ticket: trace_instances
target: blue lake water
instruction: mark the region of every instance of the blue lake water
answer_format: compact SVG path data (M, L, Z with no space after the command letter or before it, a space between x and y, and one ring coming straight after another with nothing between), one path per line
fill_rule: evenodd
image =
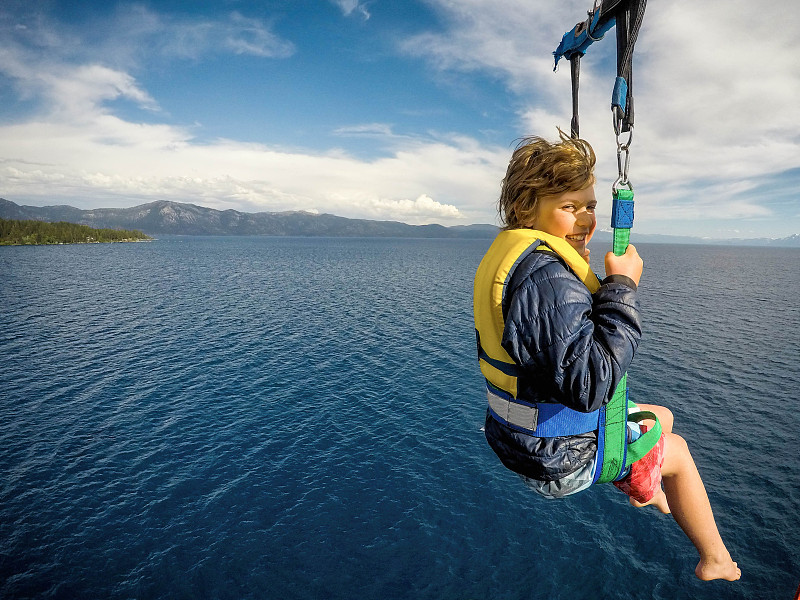
M480 430L485 412L483 385L475 358L471 303L472 276L490 240L317 239L254 237L173 237L149 243L0 248L0 598L13 598L518 599L790 599L800 582L800 463L797 452L800 339L800 251L788 249L639 245L646 266L641 288L645 335L630 374L633 399L670 406L676 416L675 430L688 439L714 508L720 531L743 571L742 581L701 583L693 576L697 553L670 517L631 508L620 491L603 485L558 503L534 496L491 453Z

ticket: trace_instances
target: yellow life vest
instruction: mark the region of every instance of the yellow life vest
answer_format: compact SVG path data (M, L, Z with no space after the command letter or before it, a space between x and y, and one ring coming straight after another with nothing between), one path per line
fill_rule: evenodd
M533 250L542 249L556 253L583 282L593 294L600 288L600 282L587 263L566 240L541 231L529 229L515 229L501 232L494 241L479 265L474 281L473 296L474 320L479 345L480 369L489 383L515 398L517 397L517 366L501 345L502 337L505 325L502 308L506 287L517 265Z
M501 232L494 241L479 265L475 278L473 291L474 315L480 367L487 382L490 412L503 423L516 429L541 437L569 435L594 430L598 430L598 464L594 479L595 483L613 481L624 474L629 465L643 457L657 442L661 434L661 426L654 414L645 410L628 416L627 375L623 377L608 404L591 413L580 413L559 404L540 403L534 404L518 398L518 376L521 370L501 345L505 324L502 307L506 288L517 265L532 252L540 249L556 253L593 294L600 289L600 282L587 263L566 240L537 230L516 229ZM626 421L637 422L647 418L655 420L655 426L633 442L627 443Z

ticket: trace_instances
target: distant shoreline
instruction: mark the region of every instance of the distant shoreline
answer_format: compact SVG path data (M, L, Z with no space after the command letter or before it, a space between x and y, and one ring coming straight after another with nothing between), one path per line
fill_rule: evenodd
M63 241L34 243L9 243L0 241L0 247L42 246L67 245L105 244L126 243L135 243L156 241L154 237L149 239L127 239L117 240L95 241L81 241L67 242Z
M64 221L54 223L36 220L20 220L0 218L0 245L13 246L38 245L62 245L84 243L111 243L120 242L151 241L151 237L137 230L129 230L104 228L100 229Z

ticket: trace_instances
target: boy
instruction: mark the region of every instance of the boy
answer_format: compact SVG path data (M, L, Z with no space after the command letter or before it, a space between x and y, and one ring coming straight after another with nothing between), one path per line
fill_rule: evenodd
M506 467L519 474L529 487L547 498L560 498L586 489L598 478L598 429L578 429L565 436L562 429L547 431L547 426L567 415L575 423L607 404L633 359L642 332L636 292L644 263L632 245L622 257L609 252L605 258L606 278L600 283L588 267L588 244L595 230L594 152L586 141L569 139L563 134L555 145L537 137L523 140L513 154L502 187L499 208L505 226L482 261L476 275L474 293L476 331L481 369L487 380L489 405L485 427L487 441ZM741 574L718 533L706 492L684 439L672 432L672 414L666 407L640 404L638 409L653 412L662 424L663 436L654 449L634 466L618 486L630 495L633 506L653 505L674 517L701 555L695 573L700 580L739 579Z

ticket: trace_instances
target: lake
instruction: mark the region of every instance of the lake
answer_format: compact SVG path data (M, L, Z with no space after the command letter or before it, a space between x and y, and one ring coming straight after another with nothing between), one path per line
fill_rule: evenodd
M0 248L0 597L6 598L515 599L545 598L790 599L800 582L800 466L794 444L800 424L795 408L800 381L800 250L636 244L646 263L640 291L645 334L629 374L632 399L670 406L676 417L675 431L686 437L705 482L722 536L744 573L740 583L696 581L697 553L672 519L652 509L635 510L613 486L600 486L560 502L537 497L495 459L482 434L486 400L475 354L471 307L472 277L491 240L455 240L238 237L167 237L150 243ZM601 265L603 249L594 244L594 262Z

